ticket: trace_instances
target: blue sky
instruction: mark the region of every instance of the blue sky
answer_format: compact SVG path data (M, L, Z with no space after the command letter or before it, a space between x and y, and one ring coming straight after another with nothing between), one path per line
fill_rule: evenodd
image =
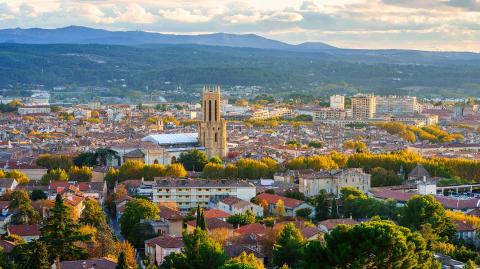
M340 47L359 48L401 48L431 50L480 51L480 0L339 0L181 0L49 0L0 0L0 28L30 27L53 28L71 25L79 25L114 30L140 30L167 33L190 34L219 32L238 33L253 33L295 44L307 41L321 41Z

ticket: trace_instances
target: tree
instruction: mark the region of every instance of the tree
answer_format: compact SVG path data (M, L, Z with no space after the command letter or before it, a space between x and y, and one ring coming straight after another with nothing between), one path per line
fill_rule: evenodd
M41 228L40 240L46 244L50 257L51 262L57 258L61 260L75 260L84 258L88 256L85 250L77 246L74 242L85 242L91 238L87 235L82 235L80 232L80 225L73 220L70 208L64 204L62 196L58 194L55 201L55 206L50 211L50 216L45 219Z
M116 269L129 269L129 267L126 260L125 253L122 251L119 256L118 259L117 264L115 268Z
M180 164L176 163L176 164L167 165L165 175L163 176L172 177L185 177L187 176L187 172L183 166L184 165Z
M398 221L400 225L407 227L415 231L420 231L423 224L430 224L432 229L441 237L446 237L450 239L455 239L456 230L454 225L450 219L445 214L445 210L441 204L437 201L433 195L414 195L405 205L400 211L400 215Z
M166 174L166 169L164 165L158 164L153 164L151 165L145 165L143 169L143 176L145 180L150 181L154 180L155 177L160 177Z
M331 207L331 211L330 218L335 219L337 219L339 217L337 201L335 197L334 199L333 197Z
M128 161L124 163L123 163L119 170L118 176L120 181L132 179L140 179L143 175L144 164L142 162L138 161Z
M133 228L142 220L155 219L159 218L159 210L157 206L152 202L145 199L135 198L127 203L124 211L120 219L121 231L122 233L127 239L135 236Z
M206 231L197 228L191 233L184 232L183 237L184 247L181 253L172 253L166 257L164 263L159 267L162 269L176 269L180 268L185 269L217 269L225 263L226 257L222 246L210 237Z
M283 200L279 199L276 204L275 207L275 213L278 218L279 216L279 218L284 216L286 211L285 212L285 208Z
M243 269L265 269L265 268L264 264L257 259L253 253L247 254L243 251L240 255L229 260L224 265L219 268L224 269L232 269L236 268Z
M327 193L323 188L319 193L314 199L315 209L315 216L316 220L321 221L327 219L330 211L329 206L328 194Z
M14 262L14 267L5 267L7 268L30 269L30 268L47 269L51 269L51 264L49 258L48 251L45 244L42 241L36 240L26 244L20 244L15 247L10 254Z
M119 170L115 169L114 167L110 167L106 174L104 179L107 183L107 188L110 190L114 188L115 184L119 179Z
M296 211L295 212L296 216L300 217L304 219L308 219L312 213L312 210L309 208L303 208L301 209L300 209Z
M470 260L466 262L462 268L465 269L476 269L477 267L477 266L475 262L471 260Z
M92 176L92 170L90 167L84 166L82 167L74 166L70 168L68 172L68 176L69 180L83 182L87 182L91 180Z
M372 221L359 224L352 227L344 225L340 225L325 236L325 248L308 244L305 253L313 253L308 247L315 247L318 256L322 261L323 267L328 268L415 268L421 264L421 268L440 268L438 263L434 258L432 252L427 249L426 242L419 233L413 232L407 228L399 226L389 221ZM316 268L308 266L304 268ZM310 261L305 260L306 263Z
M72 160L74 165L79 167L86 166L92 167L97 165L96 154L93 152L81 152Z
M73 160L72 156L62 155L57 155L43 154L38 156L36 160L36 164L50 170L51 169L59 169L68 170L73 164Z
M305 195L301 192L297 190L298 191L294 191L288 190L285 194L286 197L295 199L304 201L306 200Z
M43 190L37 189L35 189L31 191L30 197L32 201L41 200L47 199L48 197Z
M223 164L223 162L221 158L217 156L215 156L211 157L208 161L210 163Z
M51 183L49 182L62 181L67 181L68 177L67 172L66 174L65 170L59 168L57 169L53 169L49 170L46 174L43 175L41 179L41 183L45 185Z
M246 213L239 213L232 215L229 218L228 216L227 222L228 222L235 226L235 227L242 226L249 224L255 223L256 219L256 217L254 213L253 213L249 210L247 210Z
M209 162L204 166L202 174L204 178L210 178L217 179L224 178L225 176L225 170L224 165L216 163Z
M40 215L31 205L31 201L29 196L27 192L23 190L18 190L12 192L10 196L9 210L13 213L11 220L11 224L34 224L40 221Z
M198 218L198 222L196 223L196 227L197 227L202 230L206 230L206 220L204 215L204 211L202 207L199 212L200 212Z
M204 166L208 163L208 160L204 152L201 151L197 149L194 149L189 151L185 153L181 153L178 159L177 158L177 162L182 164L186 170L191 171L195 171L199 172L203 170Z
M93 226L97 228L104 224L106 224L106 218L103 211L101 207L97 201L92 199L86 199L84 202L84 210L82 211L80 219L79 220L81 224Z
M275 265L280 266L286 264L292 267L296 267L299 262L299 258L302 254L303 242L303 238L300 231L297 229L293 223L288 223L283 229L280 233L273 247L273 261Z
M14 170L16 169L12 170L11 170L5 173L5 177L8 178L13 178L20 184L25 184L29 182L30 181L27 175L24 173L18 170Z
M121 242L117 241L115 244L115 249L117 258L121 254L119 253L124 253L125 258L127 265L131 268L136 268L137 265L135 255L136 255L135 250L131 244L127 241Z

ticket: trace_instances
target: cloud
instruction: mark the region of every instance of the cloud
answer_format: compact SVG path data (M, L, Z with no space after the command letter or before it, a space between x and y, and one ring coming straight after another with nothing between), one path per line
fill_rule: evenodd
M159 14L165 19L173 21L188 23L201 23L210 21L213 17L203 13L202 11L198 9L188 10L181 8L174 8L176 9L164 10L159 10Z

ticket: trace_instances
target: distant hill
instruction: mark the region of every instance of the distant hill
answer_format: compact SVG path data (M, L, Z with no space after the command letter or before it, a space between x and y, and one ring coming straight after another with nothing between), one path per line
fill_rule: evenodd
M34 28L26 29L17 28L11 29L4 29L0 30L0 43L44 44L99 44L122 45L161 44L187 44L236 47L245 47L265 49L299 50L308 49L312 49L316 50L326 48L333 49L334 47L321 43L306 43L297 46L274 40L265 38L254 34L246 34L242 35L234 34L219 33L196 35L176 35L137 31L110 31L78 26L63 27L65 28L49 29Z

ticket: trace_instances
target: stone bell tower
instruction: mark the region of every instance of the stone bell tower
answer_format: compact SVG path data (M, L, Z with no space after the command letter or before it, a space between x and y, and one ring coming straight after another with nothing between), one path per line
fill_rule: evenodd
M220 115L221 98L220 87L208 88L204 87L203 92L202 108L203 114L203 118L199 125L199 143L206 148L206 155L210 158L214 156L217 156L221 158L225 158L227 149L226 142L226 121Z

